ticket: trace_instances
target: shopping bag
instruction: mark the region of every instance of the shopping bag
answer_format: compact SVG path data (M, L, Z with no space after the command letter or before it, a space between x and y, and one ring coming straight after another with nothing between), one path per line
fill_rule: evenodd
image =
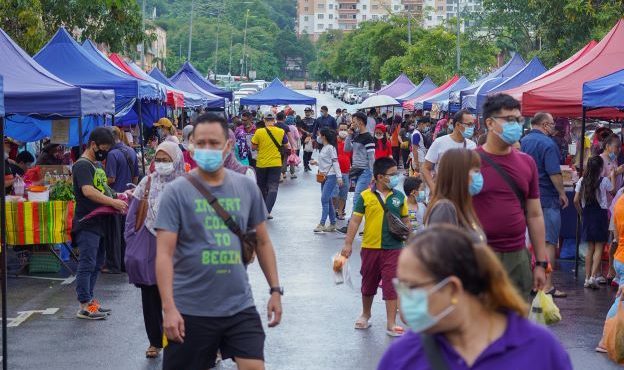
M349 259L345 257L339 252L331 258L332 268L334 276L334 282L338 285L343 283L352 288L353 287L348 260Z
M610 359L619 364L624 364L624 309L621 302L619 302L615 316L606 319L603 332L603 337L600 345L607 350L608 355Z
M288 156L287 160L287 164L289 165L293 165L297 166L301 163L301 159L294 153L292 153Z
M533 300L530 309L529 315L529 319L537 323L544 325L546 325L546 321L545 320L543 311L542 302L539 295L540 291L542 293L544 292L540 290Z
M554 303L552 295L545 294L541 289L537 294L540 298L541 305L543 314L544 315L544 319L547 325L551 325L561 321L562 317L559 309Z

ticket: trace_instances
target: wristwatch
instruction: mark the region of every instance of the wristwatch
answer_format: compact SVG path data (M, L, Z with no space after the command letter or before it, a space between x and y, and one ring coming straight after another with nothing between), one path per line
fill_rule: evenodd
M283 287L277 286L279 287L271 287L270 290L270 294L277 293L278 293L282 296L284 295L284 291Z
M547 269L549 264L548 263L547 261L536 261L535 263L535 267L541 267L545 269Z

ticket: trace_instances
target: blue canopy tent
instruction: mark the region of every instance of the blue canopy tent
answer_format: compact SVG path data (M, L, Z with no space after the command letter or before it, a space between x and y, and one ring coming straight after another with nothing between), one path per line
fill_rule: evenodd
M198 95L202 96L204 100L204 105L206 108L221 109L225 109L225 98L216 95L209 92L205 90L197 84L191 79L189 75L183 74L174 82L173 80L174 86L182 90L191 92Z
M489 90L486 94L493 94L497 92L508 90L522 85L532 80L547 71L546 67L542 63L538 57L534 57L525 67L509 78L503 82Z
M240 106L257 105L271 105L288 104L311 105L316 105L316 98L310 97L299 93L286 87L278 78L275 78L266 88L256 93L240 99Z
M233 102L233 92L224 90L216 86L209 81L203 78L200 72L187 60L180 69L174 75L170 77L170 80L175 83L184 75L185 75L193 82L202 89L213 94L227 99Z
M448 109L448 105L449 99L450 94L455 91L459 91L471 85L470 84L469 80L462 76L453 84L446 89L433 96L429 97L422 101L416 101L415 108L416 109L430 110L433 104L437 104Z
M115 115L116 120L114 123L117 125L145 124L145 126L150 127L162 117L166 116L166 110L162 102L167 98L162 95L162 91L154 84L134 77L126 73L109 60L96 46L91 40L86 40L82 45L83 50L95 60L100 67L117 76L134 82L137 87L138 92L135 96L135 104L129 109Z
M396 99L396 97L400 96L410 91L416 87L410 79L404 74L406 73L401 73L396 79L386 86L382 88L375 93L378 95L384 95L389 96Z
M583 93L582 100L584 109L589 110L599 108L616 108L620 110L624 110L624 70L621 70L594 80L583 83Z
M485 98L487 96L486 94L489 89L498 85L506 80L506 78L500 77L496 77L488 80L484 82L471 94L467 95L463 95L461 99L461 109L467 109L474 113L481 113L481 108Z
M184 97L184 107L195 108L204 106L204 100L201 96L188 92L180 90L176 88L172 85L166 82L163 82L155 78L141 69L139 66L132 62L127 62L128 66L138 75L145 80L151 82L156 83L164 87L170 91L175 91L182 94Z
M0 74L0 117L4 117L5 115L4 99L3 88L3 78Z
M406 93L396 98L396 100L402 103L409 100L414 99L427 93L438 87L431 79L427 76L416 86L412 89Z
M88 115L97 115L110 114L114 113L114 93L109 90L94 91L80 88L64 81L47 71L35 61L11 39L4 31L0 29L0 74L3 78L2 89L3 95L0 99L3 107L0 119L0 136L4 137L4 129L17 124L11 119L31 119L35 122L51 127L53 123L50 119L61 119L73 117L78 117L76 124L70 122L70 131L68 135L74 135L80 143L85 133L82 126L82 117ZM4 368L8 368L7 343L7 274L5 194L4 176L2 176L0 187L0 250L2 305L2 360ZM5 160L0 163L0 170L3 174L5 170Z

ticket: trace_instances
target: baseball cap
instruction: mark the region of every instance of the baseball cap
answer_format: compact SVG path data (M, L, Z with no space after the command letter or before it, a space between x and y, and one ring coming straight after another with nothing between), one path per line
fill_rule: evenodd
M264 119L267 120L274 120L275 118L275 117L272 111L269 110L264 113Z
M167 118L166 117L162 117L153 125L156 127L161 127L170 128L173 126L171 121Z
M307 107L303 110L306 112L312 112L312 108L311 107Z

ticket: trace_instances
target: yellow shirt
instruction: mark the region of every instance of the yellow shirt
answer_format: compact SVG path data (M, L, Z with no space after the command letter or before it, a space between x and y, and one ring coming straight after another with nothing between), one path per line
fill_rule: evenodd
M401 249L403 246L403 242L395 238L390 234L383 208L373 190L367 189L362 192L360 197L354 207L353 213L364 217L365 223L361 247L371 249ZM408 208L407 201L404 194L398 191L392 191L387 194L385 201L387 210L400 217L408 217Z
M260 168L275 167L282 167L282 157L281 152L275 144L269 135L266 128L258 128L251 140L251 143L258 146L258 153L256 167ZM284 130L278 127L270 126L267 128L270 130L278 144L284 145L287 141Z

